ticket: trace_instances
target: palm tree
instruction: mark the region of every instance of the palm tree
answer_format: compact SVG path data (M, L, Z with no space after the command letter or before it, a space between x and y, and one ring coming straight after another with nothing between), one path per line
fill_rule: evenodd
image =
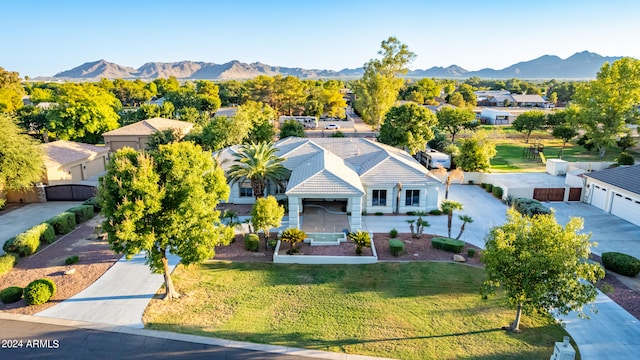
M447 214L448 218L448 237L451 238L452 216L454 210L462 210L464 206L460 203L455 201L450 200L446 200L442 202L441 207L443 212Z
M459 219L464 222L463 223L461 226L460 231L457 237L456 236L456 240L459 240L463 232L464 232L466 223L473 223L474 220L469 216L467 215L459 215Z
M462 183L464 179L464 172L461 168L457 168L449 172L443 166L438 164L438 168L431 170L431 173L437 177L444 180L440 180L446 185L445 195L445 199L448 199L449 188L453 180L454 181L459 181L459 183Z
M243 145L235 156L234 163L230 168L228 175L232 184L239 181L250 180L255 199L264 197L264 192L268 182L277 183L282 183L289 175L289 171L281 164L286 159L279 157L275 154L278 149L274 147L272 142L261 142Z

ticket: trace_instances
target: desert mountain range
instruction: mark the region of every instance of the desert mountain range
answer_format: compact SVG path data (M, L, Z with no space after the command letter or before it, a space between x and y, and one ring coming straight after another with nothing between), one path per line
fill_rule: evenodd
M72 69L55 74L54 79L82 79L87 80L104 78L143 79L164 78L174 76L179 79L239 80L253 78L259 75L276 76L274 75L294 76L304 79L330 78L339 79L360 78L363 73L363 68L345 69L339 71L296 68L273 66L256 62L249 64L234 60L223 64L190 61L170 62L149 62L136 69L102 60L86 63ZM406 77L421 78L465 78L476 76L481 78L500 79L518 78L523 79L593 79L603 64L617 60L622 57L606 57L586 51L582 51L564 59L551 55L545 55L529 61L520 62L499 70L487 68L475 71L469 71L456 65L445 67L434 67L423 70L411 70Z

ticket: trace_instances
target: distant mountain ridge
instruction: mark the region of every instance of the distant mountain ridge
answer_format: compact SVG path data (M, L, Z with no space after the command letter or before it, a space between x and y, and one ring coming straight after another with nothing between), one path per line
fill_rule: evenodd
M78 79L88 80L104 78L145 79L165 78L173 76L179 79L238 80L249 79L261 75L276 76L274 75L294 76L304 79L331 78L360 78L364 72L363 68L345 69L339 71L282 67L269 65L258 62L247 64L235 60L222 64L189 61L171 62L149 62L137 69L112 63L105 60L99 60L94 62L89 62L69 70L58 73L53 78ZM606 62L612 62L623 57L606 57L586 51L575 54L566 59L562 59L557 56L547 55L528 61L520 62L503 69L497 70L488 68L475 71L469 71L456 65L445 67L434 67L423 70L411 70L406 77L422 78L426 77L445 78L466 78L476 76L481 78L500 79L518 78L523 79L594 79L601 66Z

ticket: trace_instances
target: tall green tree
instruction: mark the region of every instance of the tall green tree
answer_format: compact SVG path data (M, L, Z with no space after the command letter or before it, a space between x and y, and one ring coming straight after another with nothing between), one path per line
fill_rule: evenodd
M230 243L234 230L220 224L220 214L216 207L220 201L228 198L229 188L221 168L217 166L210 154L191 142L183 142L160 146L157 152L140 153L128 148L122 149L113 154L99 188L99 197L105 219L101 226L108 235L107 239L114 251L123 254L128 258L143 252L152 271L165 274L165 299L172 299L180 296L174 287L169 270L168 254L178 255L182 264L200 263L214 256L214 246Z
M0 67L0 113L13 113L23 106L22 97L26 94L20 82L20 78L18 73L5 70L4 68Z
M521 114L513 121L512 126L516 131L524 133L526 137L525 139L525 143L528 143L532 132L535 130L543 130L546 123L546 116L543 111L537 110L531 110Z
M234 161L229 170L228 175L232 184L237 182L246 180L250 181L253 192L256 199L264 197L264 191L269 183L277 184L281 183L289 177L289 171L282 164L285 159L276 155L278 149L270 142L244 144L234 156Z
M306 137L304 126L300 122L293 120L287 120L281 125L280 132L280 139L283 139L287 137Z
M456 158L456 164L465 171L483 171L490 168L490 160L497 154L495 145L488 136L485 131L477 131L469 138L463 139L460 148L460 153Z
M597 292L594 283L604 277L604 271L599 264L589 261L590 249L594 245L590 240L590 235L580 233L584 221L580 218L571 218L564 227L556 222L554 214L527 216L522 215L513 209L508 209L506 223L492 229L485 239L485 250L481 253L487 275L486 286L503 288L510 304L516 308L515 321L506 329L518 332L522 312L529 314L538 311L553 311L564 314L577 310L582 312L582 307L595 299Z
M615 146L616 140L620 135L628 132L627 124L637 123L640 116L637 106L640 102L640 60L629 58L623 58L611 64L605 63L598 73L595 80L579 87L574 96L574 103L579 106L579 123L594 146L598 149L601 158L605 155L607 146Z
M468 108L457 108L443 107L437 112L438 126L439 128L451 134L451 141L454 142L456 134L457 134L464 129L473 128L475 123L477 125L475 112Z
M276 198L272 196L268 196L265 198L258 198L252 208L251 213L251 222L256 230L263 230L264 234L265 240L268 241L271 229L279 227L284 216L284 207L279 204L278 203Z
M380 59L372 59L364 64L364 72L363 77L354 84L354 88L356 95L355 107L365 121L377 129L379 129L387 112L389 111L397 99L399 91L403 85L404 81L397 76L406 74L409 71L407 67L416 57L414 53L410 51L407 45L403 44L395 37L390 37L381 43L381 50L377 53L383 57Z
M41 180L43 176L44 163L42 151L35 141L29 136L23 133L13 118L6 114L0 114L0 156L0 189L9 190L21 190L29 188L32 184Z
M60 84L56 106L47 112L48 128L59 139L83 142L95 144L102 141L102 133L118 128L119 116L117 112L121 107L120 101L116 99L114 95L96 85L88 83L79 84L75 83Z
M385 144L398 147L406 147L412 155L418 151L424 150L428 141L432 139L434 135L432 128L437 125L437 118L431 111L414 103L403 104L403 105L391 108L387 114L380 130L379 141Z
M273 124L277 117L276 111L267 104L262 103L249 100L242 105L238 107L237 111L233 119L236 127L244 127L246 123L249 128L245 133L246 135L242 143L263 142L273 141L275 134L275 127Z

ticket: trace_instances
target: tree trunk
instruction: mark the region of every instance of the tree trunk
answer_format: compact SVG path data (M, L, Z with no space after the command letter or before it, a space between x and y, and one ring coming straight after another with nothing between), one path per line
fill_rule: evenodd
M447 215L448 217L448 237L451 238L451 234L452 220L452 211L449 211Z
M445 195L445 200L447 200L448 199L449 189L451 181L448 175L446 182Z
M456 240L459 240L465 229L466 221L463 221L463 223L460 229L460 231L457 237L456 236Z
M520 332L519 326L521 317L522 309L522 303L518 303L516 313L516 317L514 321L506 330L510 331L511 332Z
M164 272L165 287L166 291L163 300L168 300L180 298L180 294L176 291L172 282L168 261L168 259L166 256L166 250L163 251L162 261Z
M603 147L599 147L599 157L602 158L603 158L606 152L606 146L601 146Z

